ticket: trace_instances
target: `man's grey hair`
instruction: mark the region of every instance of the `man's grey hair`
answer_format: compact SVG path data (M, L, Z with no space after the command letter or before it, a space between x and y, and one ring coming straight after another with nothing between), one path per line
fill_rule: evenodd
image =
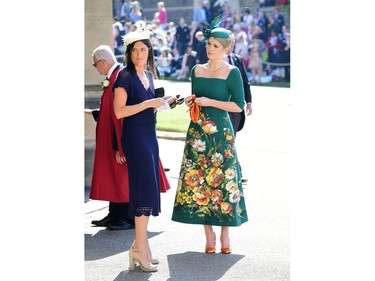
M108 45L100 45L94 50L92 56L98 60L102 59L108 61L112 61L116 62L117 61L113 51L112 50Z

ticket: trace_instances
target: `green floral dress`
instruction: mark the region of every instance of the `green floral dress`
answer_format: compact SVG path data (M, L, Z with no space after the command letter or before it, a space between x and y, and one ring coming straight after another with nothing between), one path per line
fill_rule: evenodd
M248 220L236 152L233 128L227 111L211 107L202 107L199 119L197 123L190 122L187 133L172 216L172 220L184 223L213 225L220 226L238 226ZM233 101L243 109L245 104L244 99L243 82L238 68L233 68L226 79L195 77L195 67L191 70L192 86L192 91L198 98L203 96L223 101Z

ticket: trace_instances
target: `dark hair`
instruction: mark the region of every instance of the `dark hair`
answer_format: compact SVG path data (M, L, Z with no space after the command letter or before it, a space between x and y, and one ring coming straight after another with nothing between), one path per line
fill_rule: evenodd
M150 71L154 76L155 78L159 78L158 77L155 65L154 50L150 40L149 39L145 39L143 40L139 40L132 43L127 46L124 57L124 60L123 64L126 65L133 74L136 75L136 72L134 64L131 60L131 53L133 49L136 42L140 41L144 43L147 47L149 51L148 54L146 69Z

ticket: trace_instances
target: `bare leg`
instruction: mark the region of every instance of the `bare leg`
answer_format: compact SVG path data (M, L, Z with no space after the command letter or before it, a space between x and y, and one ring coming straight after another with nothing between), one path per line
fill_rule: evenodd
M142 222L139 223L140 229L138 233L137 230L137 224L136 227L136 240L143 241L141 245L142 246L136 246L140 249L146 249L147 254L149 261L151 261L153 263L159 263L159 260L157 259L153 259L151 250L148 239L147 231L147 227L149 219L149 217L147 216L142 216L138 218L144 218L145 221L146 219L146 223ZM136 242L135 245L137 245Z
M149 218L149 216L135 216L135 231L136 239L135 237L134 247L131 248L130 253L130 270L134 270L134 260L138 261L143 271L156 271L157 267L154 266L150 263L151 259L151 253L148 240L147 229Z
M211 225L204 225L204 229L206 237L206 247L205 252L208 253L213 253L215 252L215 248L216 238L215 234Z
M145 254L146 252L149 247L148 242L148 238L147 229L149 218L148 216L136 216L135 219L135 236L136 234L135 241L135 246L141 251L145 251ZM142 257L141 262L145 261L146 263L149 262L146 253L145 255L142 254Z
M251 68L252 77L252 81L253 80L257 82L256 79L256 72L255 68Z
M223 226L221 230L221 234L220 238L221 244L221 252L224 253L230 253L231 251L230 243L229 232L229 227L225 227Z

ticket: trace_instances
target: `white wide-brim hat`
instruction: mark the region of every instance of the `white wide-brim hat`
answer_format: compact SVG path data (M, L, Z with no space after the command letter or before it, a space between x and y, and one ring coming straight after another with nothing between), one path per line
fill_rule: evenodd
M142 20L140 20L135 23L136 29L136 30L127 34L121 37L123 41L125 46L127 46L132 43L136 41L148 39L150 39L150 32L146 27L146 23Z

